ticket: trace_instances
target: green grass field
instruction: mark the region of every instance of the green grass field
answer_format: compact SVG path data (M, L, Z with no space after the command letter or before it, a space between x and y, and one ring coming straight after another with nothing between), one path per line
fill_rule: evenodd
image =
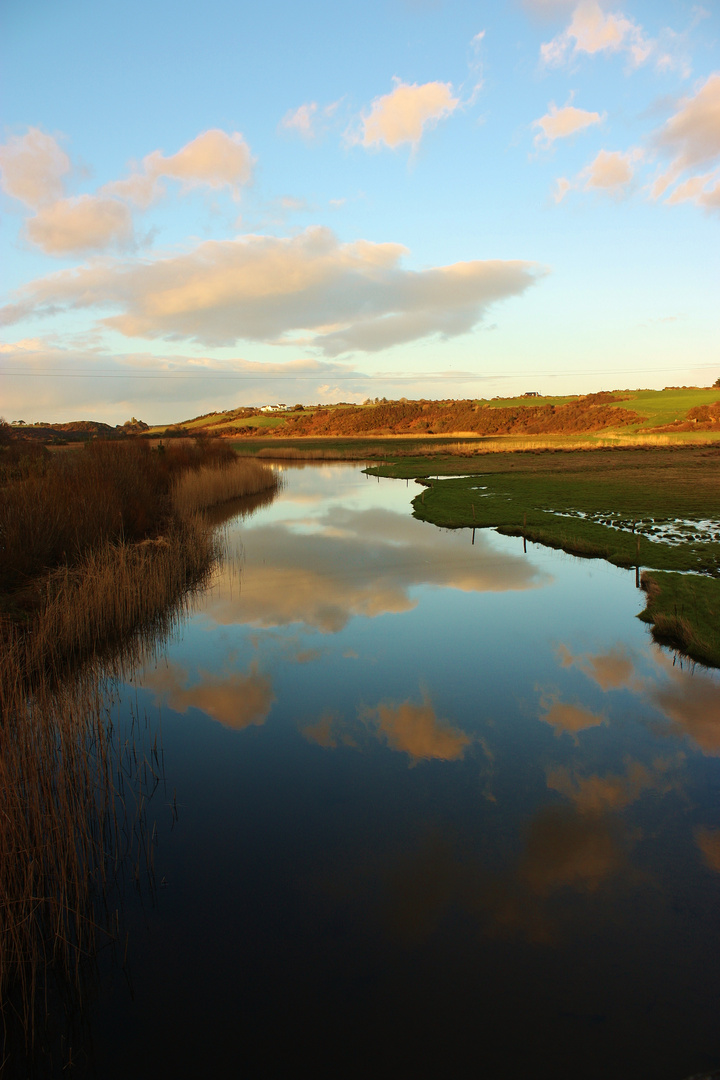
M720 587L720 448L675 447L667 449L492 455L469 459L405 459L367 469L372 474L420 480L423 489L413 501L413 515L443 527L491 528L581 556L601 558L620 566L637 566L656 571L644 619L655 624L658 640L670 642L699 662L720 667L720 620L715 619ZM680 595L683 622L677 622L674 611Z

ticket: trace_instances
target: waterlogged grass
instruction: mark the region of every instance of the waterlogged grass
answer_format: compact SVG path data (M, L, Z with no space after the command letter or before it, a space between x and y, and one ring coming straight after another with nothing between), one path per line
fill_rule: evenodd
M658 643L669 646L707 666L720 667L720 580L696 575L667 572L645 572L642 577L642 584L647 594L647 606L639 617L652 625L653 636Z
M713 449L675 448L669 449L498 455L481 459L401 460L368 469L372 474L417 479L424 488L413 501L413 515L440 526L490 528L585 557L602 558L619 566L639 566L657 571L643 618L656 626L658 637L703 663L720 666L720 622L713 613L720 610L720 451Z

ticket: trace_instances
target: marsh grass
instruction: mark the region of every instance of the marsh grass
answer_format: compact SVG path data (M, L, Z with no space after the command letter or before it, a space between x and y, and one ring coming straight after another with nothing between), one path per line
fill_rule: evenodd
M6 592L0 622L0 1005L4 1036L0 1072L15 1065L14 1076L34 1075L41 1056L53 1056L52 1075L64 1067L48 1033L53 1001L68 1013L82 1004L85 971L100 947L118 941L120 916L111 908L109 895L123 874L135 884L152 880L154 840L147 827L147 801L160 781L162 769L156 739L150 747L136 724L129 735L114 726L109 708L115 688L179 622L222 555L218 532L198 509L244 494L256 499L271 497L279 485L277 473L259 462L238 462L231 449L192 445L166 451L122 447L100 448L17 472L0 491L0 536ZM22 549L22 530L13 519L15 511L28 532ZM93 484L97 487L97 507L92 505Z
M359 446L355 448L346 446L322 448L298 446L294 447L263 447L257 453L256 457L278 460L319 461L364 461L372 458L390 456L386 447Z
M666 645L707 666L720 667L720 581L698 575L647 571L642 574L641 583L647 597L646 607L638 618L652 625L653 638L660 644Z
M174 479L171 490L172 505L179 515L185 518L199 511L240 497L253 496L265 491L276 491L281 479L278 473L256 460L241 457L220 466L215 465L203 466L195 470L186 471Z

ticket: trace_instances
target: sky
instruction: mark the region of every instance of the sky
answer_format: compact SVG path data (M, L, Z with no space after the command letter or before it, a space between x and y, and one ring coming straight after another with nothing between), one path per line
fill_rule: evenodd
M0 236L0 415L9 421L124 420L169 423L240 405L358 402L371 398L467 398L712 384L720 374L720 0L381 0L355 4L166 0L2 0L1 19Z

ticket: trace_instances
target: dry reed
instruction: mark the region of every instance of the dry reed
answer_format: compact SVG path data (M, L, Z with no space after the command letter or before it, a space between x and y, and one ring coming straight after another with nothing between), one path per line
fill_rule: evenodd
M162 535L129 540L93 521L86 535L78 531L73 560L30 581L31 598L21 620L0 617L0 1005L4 1047L0 1047L0 1073L7 1059L29 1072L45 1037L50 996L77 1005L82 998L82 973L100 945L119 933L116 912L108 915L107 886L128 866L135 881L152 870L153 846L146 827L147 798L158 781L160 765L156 747L145 752L113 729L108 710L114 679L130 674L157 636L166 634L186 611L194 588L203 582L220 554L216 531L195 510L239 494L276 489L279 480L270 468L254 461L223 464L227 454L189 446L165 459L99 449L89 461L94 473L104 460L110 478L132 477L132 463L145 469L144 498L164 489L176 497L174 509L164 519ZM32 516L26 480L5 495L4 508L19 507ZM117 483L115 501L124 499L140 530L143 507ZM44 476L32 493L48 495L49 506L60 506ZM183 466L190 484L170 483ZM59 544L55 535L45 550L53 560Z
M221 467L205 466L183 473L174 480L171 493L173 507L183 517L238 497L253 495L263 491L278 489L280 476L267 466L250 459L244 458L235 460Z

